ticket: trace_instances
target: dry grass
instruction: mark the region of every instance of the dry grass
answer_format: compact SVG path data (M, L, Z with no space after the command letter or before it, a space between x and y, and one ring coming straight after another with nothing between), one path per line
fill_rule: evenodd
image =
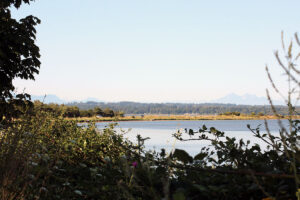
M170 120L255 120L274 119L278 119L278 117L274 115L259 116L247 115L242 115L238 116L234 115L146 115L144 116L137 116L115 117L90 117L72 118L68 118L68 120L73 120L79 122L95 122L116 121L143 121ZM299 115L295 116L292 117L295 119L300 119ZM286 117L282 117L283 120Z

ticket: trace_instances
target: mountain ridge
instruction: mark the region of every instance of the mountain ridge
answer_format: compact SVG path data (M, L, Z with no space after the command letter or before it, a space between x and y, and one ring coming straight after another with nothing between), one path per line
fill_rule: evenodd
M230 93L230 94L224 96L210 101L203 101L196 103L192 103L192 104L227 104L246 105L269 105L269 100L265 97L261 97L251 94L238 95L234 93ZM75 103L85 103L90 102L107 103L104 101L100 100L96 98L90 97L83 100L72 100L70 101L64 100L53 94L48 94L50 95L32 95L31 98L33 101L38 100L45 103L49 104L50 103L62 104ZM276 105L283 105L285 104L281 101L277 100L273 100L273 104ZM182 103L184 104L188 102L161 102L162 104L173 103ZM118 101L121 102L131 102L138 103L140 102L128 101ZM187 104L191 104L190 102Z

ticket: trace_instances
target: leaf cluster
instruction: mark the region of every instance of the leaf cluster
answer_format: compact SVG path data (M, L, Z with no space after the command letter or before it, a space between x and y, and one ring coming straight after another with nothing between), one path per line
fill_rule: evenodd
M40 65L41 64L39 60L40 57L39 48L36 44L36 31L35 27L40 23L39 19L31 15L19 20L13 18L10 10L12 6L19 8L22 3L30 4L31 0L1 0L0 5L0 104L3 109L0 110L0 123L4 117L9 118L11 113L16 110L11 110L13 101L7 102L11 99L16 98L20 100L28 99L27 94L20 96L15 96L14 93L15 88L12 81L16 78L25 79L25 80L29 79L34 80L34 75L38 74Z

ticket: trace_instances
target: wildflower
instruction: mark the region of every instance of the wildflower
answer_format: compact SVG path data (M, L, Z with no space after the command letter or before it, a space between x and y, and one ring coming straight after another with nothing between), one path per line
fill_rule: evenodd
M133 165L131 166L136 167L138 163L136 161L131 164Z

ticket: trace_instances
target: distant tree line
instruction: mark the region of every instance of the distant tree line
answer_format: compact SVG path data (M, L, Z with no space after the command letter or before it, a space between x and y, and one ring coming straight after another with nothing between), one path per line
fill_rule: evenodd
M219 115L225 115L229 116L233 115L236 116L240 116L242 114L250 114L248 113L234 112L226 112L222 113L219 113ZM251 112L250 115L255 116L263 116L266 115L262 112L254 113L256 112Z
M123 112L119 111L115 111L111 109L106 107L107 108L101 109L100 107L96 106L92 108L86 110L78 108L77 106L66 105L62 104L63 105L55 104L45 104L39 101L35 101L34 104L34 108L33 106L34 111L43 110L53 113L56 115L66 117L91 117L95 116L110 117L123 116L124 114Z
M76 106L80 109L85 110L94 109L95 107L108 108L115 110L121 110L128 114L184 114L188 113L193 114L215 114L226 113L230 112L235 114L240 113L252 115L271 115L272 111L271 107L267 105L254 105L256 106L248 105L224 104L214 104L206 103L202 104L182 103L147 103L125 102L110 103L96 102L92 102L80 103L76 102L67 104L67 105L72 106ZM284 115L288 114L288 110L287 106L275 106L277 110L278 114ZM300 112L300 107L296 107L296 112Z
M224 113L219 113L219 115L230 115L228 116L232 115L239 116L242 114L239 112L226 112ZM254 115L255 115L255 114L254 113Z

